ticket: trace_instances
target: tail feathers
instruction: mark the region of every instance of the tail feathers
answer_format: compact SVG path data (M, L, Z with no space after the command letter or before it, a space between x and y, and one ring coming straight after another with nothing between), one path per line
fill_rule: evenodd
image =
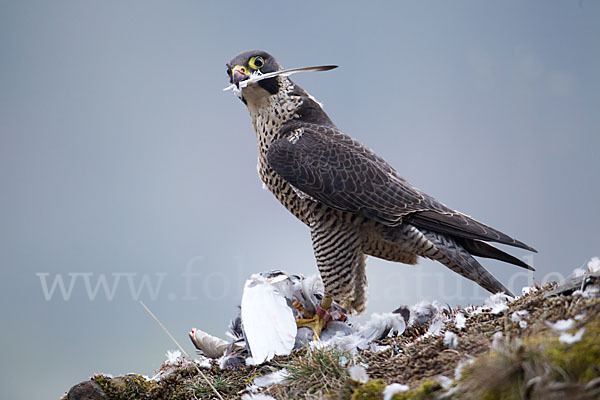
M444 213L440 213L432 211L423 211L412 214L407 217L406 221L417 227L437 232L442 232L452 236L469 239L477 239L485 241L492 241L525 249L534 252L538 253L534 248L474 219L459 212Z
M475 256L499 260L533 271L535 271L535 269L521 260L503 251L488 243L478 240L458 238L455 240L468 252Z
M513 294L477 261L472 256L463 246L450 236L440 233L421 230L426 239L430 241L436 248L430 253L422 255L440 262L461 275L475 282L482 287L492 293L503 292L511 297Z

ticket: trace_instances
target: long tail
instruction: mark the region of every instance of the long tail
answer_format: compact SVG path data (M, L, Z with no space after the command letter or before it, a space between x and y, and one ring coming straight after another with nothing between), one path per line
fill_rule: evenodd
M487 258L494 259L509 263L535 272L535 269L521 260L503 251L488 243L479 240L459 238L455 238L456 242L459 244L472 255Z
M459 243L460 239L456 240L448 234L429 231L424 229L418 229L433 246L424 250L422 256L438 261L459 274L475 282L482 287L492 293L503 292L513 297L513 294L478 262L473 258L472 254L487 257L500 259L521 266L522 262L490 245L478 241L476 245L472 243L468 243L466 247L470 247L471 252L464 247L464 243ZM482 243L487 246L480 246L479 243ZM491 248L497 250L497 252L489 249Z

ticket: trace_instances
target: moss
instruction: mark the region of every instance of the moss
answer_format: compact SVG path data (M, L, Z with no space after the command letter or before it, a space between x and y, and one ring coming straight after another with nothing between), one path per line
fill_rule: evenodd
M441 385L436 381L431 379L423 381L420 386L416 388L400 393L396 393L392 398L392 400L427 400L434 399L439 393L442 389Z
M95 382L99 384L109 399L120 399L124 400L131 399L149 399L150 397L149 393L155 384L155 383L147 380L140 375L134 374L115 378L109 378L104 375L97 375L92 378Z
M383 391L386 387L386 383L381 379L377 379L375 380L371 380L362 385L356 389L354 391L351 397L351 400L378 400L383 398Z
M586 383L600 376L600 317L597 316L584 326L585 330L582 338L580 341L570 345L566 344L562 344L556 339L549 345L546 353L550 360L570 377L574 381L581 383Z

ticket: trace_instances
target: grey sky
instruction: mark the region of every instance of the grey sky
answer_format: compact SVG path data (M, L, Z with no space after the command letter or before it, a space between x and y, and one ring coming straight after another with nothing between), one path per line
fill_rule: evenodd
M340 1L271 2L129 1L0 1L0 247L3 363L0 386L0 398L56 398L72 385L99 371L117 375L134 371L151 375L174 346L131 296L128 279L137 287L146 273L155 286L158 274L165 274L155 300L143 289L140 296L190 352L186 334L194 326L220 336L236 310L244 280L251 273L278 267L298 274L316 272L308 230L261 188L256 172L256 142L245 107L229 92L220 91L227 85L224 63L241 50L259 48L272 52L285 67L335 63L342 67L330 72L297 75L294 80L321 101L336 124L387 159L409 181L438 199L539 249L533 259L537 282L555 272L564 275L600 253L599 182L600 4L594 1L422 2L371 3ZM370 282L369 314L425 299L458 304L481 300L485 293L442 266L428 261L415 268L370 258L367 269ZM77 273L70 300L64 301L58 289L47 302L37 273L46 273L49 286L59 273L69 285L69 273ZM518 268L484 260L492 273L518 290L527 281ZM112 302L101 289L92 302L86 293L85 276L93 288L102 273L111 285L121 273ZM185 284L186 265L199 276Z

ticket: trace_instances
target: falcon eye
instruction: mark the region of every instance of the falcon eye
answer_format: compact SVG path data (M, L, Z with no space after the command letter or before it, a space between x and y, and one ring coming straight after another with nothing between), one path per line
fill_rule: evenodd
M249 62L249 66L256 70L259 69L264 66L264 59L260 56L256 56L252 58L251 58Z

